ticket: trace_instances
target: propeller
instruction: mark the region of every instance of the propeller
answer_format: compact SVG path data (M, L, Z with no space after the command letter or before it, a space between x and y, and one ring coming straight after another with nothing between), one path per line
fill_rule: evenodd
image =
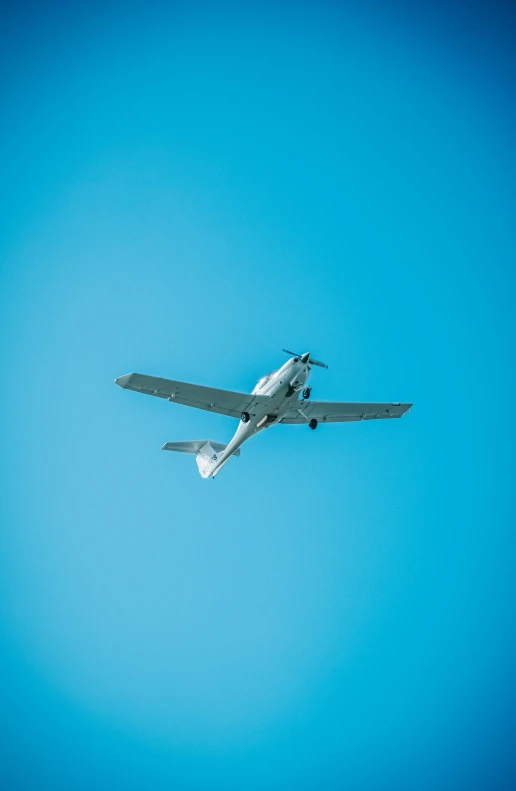
M285 349L281 350L286 353L300 358L304 362L306 362L311 365L315 365L323 368L328 369L328 365L325 364L310 357L310 353L305 353L304 355L295 353L295 352Z

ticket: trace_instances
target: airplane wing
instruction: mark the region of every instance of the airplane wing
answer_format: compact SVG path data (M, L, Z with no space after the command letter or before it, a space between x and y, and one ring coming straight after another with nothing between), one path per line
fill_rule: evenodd
M280 422L284 424L302 424L314 418L320 422L345 422L385 418L399 418L409 410L412 404L408 403L363 403L310 401L304 402L297 400L292 402L287 413Z
M247 410L252 415L253 406L270 400L268 396L264 396L248 394L208 387L136 373L130 373L114 380L122 388L163 398L173 402L210 411L240 419L242 412Z

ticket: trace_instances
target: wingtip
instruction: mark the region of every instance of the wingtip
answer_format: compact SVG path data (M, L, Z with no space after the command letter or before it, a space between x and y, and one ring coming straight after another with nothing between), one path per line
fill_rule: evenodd
M130 380L133 374L129 374L125 375L115 378L114 383L123 388L125 388Z

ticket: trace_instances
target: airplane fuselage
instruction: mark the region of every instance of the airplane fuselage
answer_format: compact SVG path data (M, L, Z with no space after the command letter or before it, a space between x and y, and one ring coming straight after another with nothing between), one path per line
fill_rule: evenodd
M290 358L279 370L267 375L260 380L252 392L257 395L268 396L271 400L271 404L256 404L248 414L249 420L241 420L235 433L225 450L214 456L210 475L214 477L229 459L234 452L247 440L261 431L277 423L285 415L289 408L292 396L306 386L311 370L311 366L307 359L308 355Z

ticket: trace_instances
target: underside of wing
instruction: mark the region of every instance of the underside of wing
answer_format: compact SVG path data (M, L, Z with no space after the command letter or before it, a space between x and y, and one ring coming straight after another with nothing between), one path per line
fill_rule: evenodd
M246 411L253 415L253 406L269 400L269 396L264 396L248 394L208 387L135 373L131 373L120 377L115 380L116 384L123 388L169 400L169 401L237 418L241 417L242 412Z
M322 422L348 422L373 419L398 418L404 415L413 404L407 403L359 403L344 402L296 401L291 404L288 412L280 422L284 424L301 424L313 419Z

